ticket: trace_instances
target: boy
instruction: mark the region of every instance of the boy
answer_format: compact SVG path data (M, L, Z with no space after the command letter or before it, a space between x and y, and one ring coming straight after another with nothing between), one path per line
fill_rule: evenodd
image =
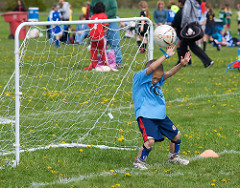
M139 128L142 134L144 142L143 146L141 147L134 163L133 162L133 167L143 170L147 168L145 164L147 158L151 150L154 143L157 142L163 141L165 136L170 140L171 140L170 144L169 161L171 163L187 165L189 162L188 160L180 158L178 154L180 147L180 134L178 130L171 121L166 115L165 100L161 88L163 85L164 80L170 77L180 70L182 67L187 65L191 57L189 52L186 53L184 59L182 56L180 63L174 67L169 71L165 73L164 72L162 64L164 60L174 55L175 46L173 47L169 47L162 57L156 60L151 60L146 63L144 70L139 72L134 75L133 82L133 87L132 92L135 111L135 115L138 122Z
M96 68L98 61L97 54L98 52L96 51L99 51L101 58L104 63L105 66L109 65L108 64L106 54L106 42L105 37L107 30L106 26L109 26L109 23L105 23L101 24L89 24L90 31L89 36L91 40L91 46L90 50L91 56L91 63L88 68L84 68L84 70L91 70ZM94 15L89 19L91 20L108 19L107 15L103 12L105 12L105 5L101 2L97 2L93 8L93 11Z

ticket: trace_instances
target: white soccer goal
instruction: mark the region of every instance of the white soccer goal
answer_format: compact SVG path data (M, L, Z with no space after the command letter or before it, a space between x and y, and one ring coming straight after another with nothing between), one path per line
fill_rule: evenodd
M11 77L0 90L0 161L0 166L6 164L12 157L16 165L19 164L20 157L20 153L25 150L30 151L47 148L51 146L62 147L84 147L89 146L103 148L130 149L136 149L141 145L142 141L135 119L132 98L132 79L134 74L141 69L148 60L153 58L153 25L150 19L146 18L121 18L115 19L87 21L35 22L27 22L23 23L17 28L15 36L15 71ZM122 22L134 22L137 24L142 20L147 21L149 25L148 38L148 48L146 54L140 54L135 38L124 38L126 28L120 28L120 41L124 67L117 72L104 72L90 71L82 70L91 63L90 53L87 49L88 45L70 44L61 44L59 49L49 42L46 26L53 25L70 25L74 28L79 24ZM19 41L18 36L21 28L25 27L29 28L28 36L30 31L37 28L43 35L42 37L27 37L22 41ZM74 34L73 30L70 34ZM85 39L87 43L89 39Z

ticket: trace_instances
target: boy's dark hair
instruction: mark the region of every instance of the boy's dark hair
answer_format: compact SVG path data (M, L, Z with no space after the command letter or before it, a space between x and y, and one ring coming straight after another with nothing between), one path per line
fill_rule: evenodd
M145 66L145 68L148 68L152 63L156 61L156 59L151 59L153 60L148 61ZM163 66L164 65L160 64L159 69L163 71L164 69L163 70Z
M100 13L104 13L106 8L104 4L102 2L98 2L98 4L97 2L93 8L93 13L96 14Z
M168 4L167 7L168 11L169 9L170 11L172 4Z
M179 3L183 3L181 4L184 5L186 0L178 0Z

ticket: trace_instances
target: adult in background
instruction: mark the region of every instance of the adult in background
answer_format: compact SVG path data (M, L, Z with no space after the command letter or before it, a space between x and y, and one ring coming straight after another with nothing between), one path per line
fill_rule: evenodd
M22 0L18 0L17 5L13 10L14 11L23 11L21 12L27 11L27 9Z
M158 1L156 5L157 8L154 11L154 20L156 24L157 25L159 26L167 23L168 16L168 12L165 8L164 9L165 5L164 1Z
M60 11L62 15L62 21L69 21L70 15L70 4L69 3L64 1L65 0L59 0L59 4L62 5L62 9L61 7Z
M62 7L59 11L61 12L62 17L62 21L69 21L70 15L71 14L70 11L70 5L67 1L66 3L65 0L59 0L59 4L63 6ZM70 25L65 25L64 27L64 31L63 36L61 40L62 42L67 43L68 41L68 32L70 29Z
M107 37L108 43L110 46L110 48L114 50L116 58L116 64L117 68L122 68L122 57L120 43L120 34L118 24L119 23L115 22L113 23L109 23L107 34ZM108 17L108 19L116 19L117 7L118 9L116 0L92 0L90 4L90 16L94 15L93 14L93 7L94 7L96 3L101 2L105 5L106 9L106 11L105 12Z
M177 28L183 28L184 25L193 22L198 21L198 9L200 5L201 1L202 0L179 0L184 6L182 10L182 14L177 16L179 16L182 17L177 19L181 19L181 22L180 27ZM183 58L185 54L188 50L188 46L195 55L199 58L200 58L203 63L205 68L210 68L214 63L207 55L196 43L196 42L189 39L186 39L182 38L179 51L180 52L179 56ZM175 17L175 19L177 15L176 13Z

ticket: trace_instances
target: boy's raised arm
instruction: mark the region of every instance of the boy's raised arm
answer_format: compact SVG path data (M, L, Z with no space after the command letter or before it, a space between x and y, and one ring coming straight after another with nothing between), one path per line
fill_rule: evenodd
M181 60L179 64L175 66L170 70L164 74L164 80L165 80L170 77L176 73L184 66L186 66L191 58L190 52L187 52L184 57L185 58L181 57Z
M170 46L167 48L166 55L162 56L151 64L147 70L146 73L148 75L150 74L157 69L158 69L158 68L162 63L163 61L169 57L173 56L175 52L174 53L175 46Z

